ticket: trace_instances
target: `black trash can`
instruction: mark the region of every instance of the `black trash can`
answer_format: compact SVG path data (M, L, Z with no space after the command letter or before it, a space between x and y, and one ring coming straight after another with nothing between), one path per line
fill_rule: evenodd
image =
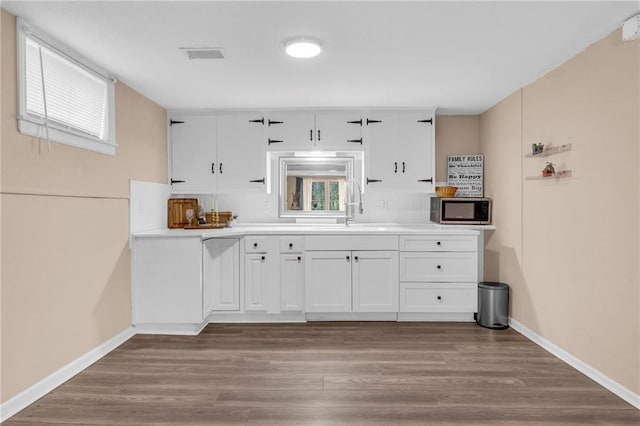
M508 322L509 288L508 284L497 282L480 282L478 285L478 305L477 324L483 327L495 329L505 329L509 327Z

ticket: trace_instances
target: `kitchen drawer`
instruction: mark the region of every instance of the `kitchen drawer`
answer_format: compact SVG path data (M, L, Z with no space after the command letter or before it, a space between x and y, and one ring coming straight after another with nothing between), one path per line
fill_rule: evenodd
M400 282L400 312L477 312L477 284L473 283L406 283Z
M400 236L399 241L400 251L441 251L445 252L452 251L477 251L477 237L472 235L424 235L420 236Z
M245 253L263 253L267 252L269 248L270 238L265 236L248 236L244 238Z
M478 261L476 253L458 252L400 252L400 281L411 282L477 282Z
M290 237L281 237L279 245L280 245L280 253L300 253L304 251L304 237Z

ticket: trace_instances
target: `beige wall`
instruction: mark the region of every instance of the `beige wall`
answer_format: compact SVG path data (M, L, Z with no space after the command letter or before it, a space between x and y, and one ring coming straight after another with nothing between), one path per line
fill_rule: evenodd
M479 116L437 116L436 123L436 182L447 182L447 157L450 155L463 154L476 154L480 153L479 127Z
M484 177L488 191L496 200L496 231L487 244L489 252L487 270L491 277L513 283L512 317L516 320L635 393L640 395L640 308L639 237L640 163L639 150L640 132L638 127L640 78L638 41L623 43L618 30L483 114L480 120L481 145L489 173ZM555 181L526 180L527 176L538 175L546 160L554 162L562 168L573 169L574 178ZM546 158L522 158L534 142L557 145L571 142L573 151ZM519 199L522 204L520 219L515 215ZM622 208L611 208L622 203ZM521 124L520 136L517 128Z
M114 157L53 143L49 152L46 142L17 133L16 114L16 73L15 18L2 9L1 118L1 248L2 252L1 289L1 401L5 401L127 328L131 325L130 266L128 246L128 179L162 182L167 181L166 132L166 111L120 82L116 86L116 136L119 147Z

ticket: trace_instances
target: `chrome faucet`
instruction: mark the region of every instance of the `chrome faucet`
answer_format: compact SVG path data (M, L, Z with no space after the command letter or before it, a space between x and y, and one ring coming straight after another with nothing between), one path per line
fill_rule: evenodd
M345 205L345 226L348 226L350 220L355 222L355 214L351 207L358 205L358 210L360 214L363 214L362 191L361 187L358 181L353 179L351 179L346 182L345 189L346 194ZM353 202L353 197L354 187L355 186L351 185L351 191L349 191L349 184L354 182L358 189L358 203Z

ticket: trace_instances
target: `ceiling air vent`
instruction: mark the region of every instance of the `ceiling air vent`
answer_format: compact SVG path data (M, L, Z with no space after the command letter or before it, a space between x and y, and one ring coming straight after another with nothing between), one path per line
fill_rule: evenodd
M180 50L184 51L187 55L190 60L199 59L224 59L223 49L219 48L180 48Z

